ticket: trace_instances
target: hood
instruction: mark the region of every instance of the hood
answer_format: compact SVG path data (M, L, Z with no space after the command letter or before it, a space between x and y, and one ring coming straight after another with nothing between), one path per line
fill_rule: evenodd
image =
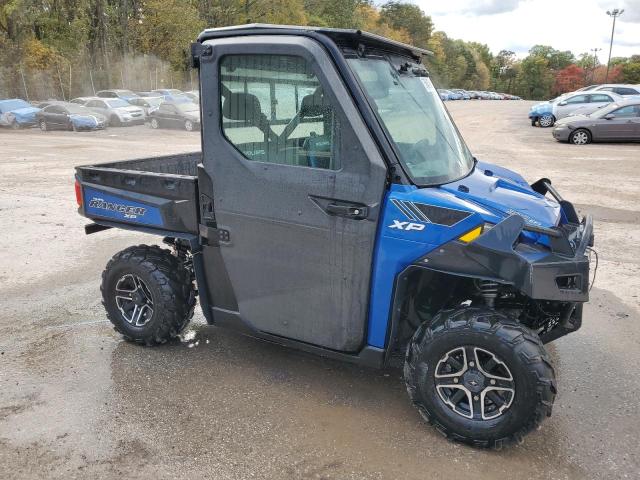
M577 122L577 121L590 120L590 116L583 114L574 114L576 115L571 115L563 118L555 122L556 127L557 126L564 125Z
M561 207L556 201L545 197L533 191L523 177L513 171L494 165L482 162L478 162L472 174L462 180L441 186L440 189L453 195L481 214L484 220L491 223L497 223L508 216L514 214L520 215L528 225L543 227L553 227L559 223Z

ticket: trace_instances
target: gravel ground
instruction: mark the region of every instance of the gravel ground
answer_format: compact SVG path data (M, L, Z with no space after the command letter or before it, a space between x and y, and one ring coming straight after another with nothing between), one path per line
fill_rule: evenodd
M529 102L467 102L447 104L476 157L518 170L530 181L549 176L564 196L595 216L600 268L581 330L548 346L557 368L559 392L553 416L518 446L498 452L481 451L451 443L421 423L419 415L409 404L399 370L373 371L303 354L206 326L199 312L182 342L157 348L143 348L123 342L111 329L100 302L99 282L102 269L113 253L135 243L158 243L158 238L115 229L85 237L82 227L87 221L77 215L73 187L74 165L199 149L199 135L176 131L153 131L144 126L87 133L0 130L0 330L0 470L3 478L199 478L234 479L261 478L383 479L464 478L493 479L501 477L528 479L636 478L640 469L640 373L631 367L639 357L640 326L640 145L594 145L579 147L556 143L548 130L531 127L526 116Z

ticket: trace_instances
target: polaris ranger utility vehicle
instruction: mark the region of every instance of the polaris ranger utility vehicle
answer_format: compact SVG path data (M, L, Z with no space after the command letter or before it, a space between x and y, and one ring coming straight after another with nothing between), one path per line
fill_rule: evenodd
M199 68L202 152L78 167L76 187L80 213L94 221L86 227L87 234L113 227L158 234L173 250L144 245L131 247L115 255L104 271L101 288L107 316L126 339L148 345L163 343L179 334L193 315L197 295L207 322L283 345L350 362L382 367L394 356L404 356L404 373L409 396L426 421L452 439L493 448L520 439L550 414L556 391L554 372L543 344L580 328L583 303L588 300L589 264L586 251L593 243L591 217L579 219L572 204L563 200L547 178L529 185L519 174L475 159L453 123L420 59L428 52L361 31L259 25L204 30L192 48L193 64Z

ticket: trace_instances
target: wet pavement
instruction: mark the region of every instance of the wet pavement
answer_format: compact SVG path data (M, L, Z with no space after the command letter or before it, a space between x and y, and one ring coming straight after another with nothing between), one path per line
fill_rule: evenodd
M304 354L205 325L199 312L181 341L153 349L127 344L111 329L100 303L99 275L113 253L135 243L159 243L157 237L112 230L85 237L82 227L86 221L76 214L72 166L80 164L199 149L199 135L137 127L85 133L0 130L0 226L0 329L0 470L3 478L201 478L224 479L273 478L345 479L502 478L531 479L638 478L640 470L640 374L633 366L640 356L640 247L636 240L640 233L640 145L597 145L577 147L555 143L549 131L528 127L526 102L453 102L449 107L473 151L482 159L519 170L530 181L548 175L563 194L597 217L596 243L601 256L598 276L582 329L548 347L556 367L559 392L552 417L517 446L497 452L477 450L449 442L423 423L408 401L400 370L374 371Z

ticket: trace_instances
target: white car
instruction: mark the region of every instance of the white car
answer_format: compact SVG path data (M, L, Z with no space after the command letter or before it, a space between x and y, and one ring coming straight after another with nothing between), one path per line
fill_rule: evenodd
M110 126L124 126L140 124L144 124L146 118L144 110L138 106L134 106L121 99L96 98L86 101L85 106L94 111L101 114L108 119Z
M551 101L538 104L531 107L529 115L532 125L538 124L542 127L550 127L554 125L557 120L572 115L587 115L612 102L618 102L623 100L623 97L612 92L600 92L584 91L563 95Z

